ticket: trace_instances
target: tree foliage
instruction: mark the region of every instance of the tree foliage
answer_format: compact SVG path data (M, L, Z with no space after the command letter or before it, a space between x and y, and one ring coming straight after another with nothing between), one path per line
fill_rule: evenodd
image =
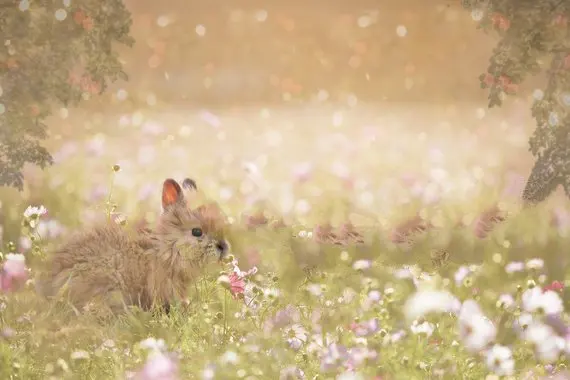
M545 77L544 87L533 92L535 100L532 107L532 114L536 122L536 128L529 141L529 149L536 159L535 164L529 177L522 196L526 202L535 203L545 200L559 185L563 186L566 193L570 197L570 31L568 27L570 16L570 0L462 0L463 6L472 12L473 17L482 29L498 33L500 39L491 56L487 72L480 76L482 88L489 88L489 107L500 106L505 96L516 93L520 84L530 76L542 73Z
M21 190L23 186L22 168L28 163L44 167L52 163L52 157L40 143L47 138L47 129L44 122L54 105L73 106L95 94L103 92L110 81L126 77L114 46L117 43L131 46L134 42L129 33L131 25L131 16L121 0L1 0L0 8L0 186L14 186Z

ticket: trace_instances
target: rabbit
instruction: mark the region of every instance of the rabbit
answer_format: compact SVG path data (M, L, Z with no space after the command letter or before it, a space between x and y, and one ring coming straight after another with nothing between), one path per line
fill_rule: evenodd
M162 191L162 212L154 228L147 227L131 230L110 221L78 233L71 237L48 256L46 271L38 275L36 290L47 299L64 295L76 309L84 308L92 302L101 301L115 314L129 306L137 306L144 310L160 307L168 313L171 303L178 300L185 300L189 286L210 262L217 260L221 262L230 252L230 244L224 238L225 221L216 203L193 208L191 202L197 189L194 181L186 178L182 187L170 177L164 181ZM185 195L183 188L190 193Z

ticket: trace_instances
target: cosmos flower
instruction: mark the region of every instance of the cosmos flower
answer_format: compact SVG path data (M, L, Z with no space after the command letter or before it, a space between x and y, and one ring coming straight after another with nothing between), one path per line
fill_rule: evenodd
M522 305L525 311L532 313L533 312L540 312L546 314L560 314L564 309L562 300L557 292L550 290L542 291L538 286L525 291L522 295Z
M358 337L364 337L369 336L377 332L379 328L378 318L373 318L369 320L359 323L353 322L349 327L354 333Z
M323 350L320 358L321 362L320 368L322 372L328 372L337 368L345 364L345 363L349 358L349 354L348 350L344 346L334 343L327 347Z
M133 377L137 380L179 380L179 374L178 363L172 355L156 351L151 353L148 357L142 369Z
M490 349L487 352L485 361L488 369L495 374L499 376L510 376L514 373L515 363L513 357L512 351L507 347L500 345L496 344Z
M28 278L28 270L25 263L25 257L21 254L7 254L6 259L3 265L2 270L0 273L0 291L5 292L12 292L21 288Z
M425 290L423 291L419 291L413 294L406 302L404 306L404 312L407 318L411 321L433 312L453 312L458 311L461 304L459 300L450 293L445 291Z
M530 270L538 270L543 268L544 266L544 260L539 258L532 258L534 259L529 259L526 263L526 268Z
M485 316L484 316L477 303L473 300L466 300L462 305L458 320L459 335L466 349L471 352L478 352L484 349L492 342L493 342L497 334L497 330L494 324Z
M231 273L228 277L229 283L229 289L231 293L234 298L237 298L237 296L244 293L246 283L244 279L234 272L235 273Z
M505 269L506 273L513 274L511 273L522 272L525 268L525 264L522 262L511 262L505 265Z
M535 354L540 361L544 363L552 363L557 360L561 352L565 347L566 343L564 338L557 336L551 327L542 323L536 322L532 322L526 329L523 335L523 339L534 345L535 350Z
M300 349L303 344L307 342L308 335L306 330L304 329L302 325L296 323L292 325L288 326L283 329L283 335L290 347L296 351Z
M423 334L427 337L430 337L433 333L435 329L435 327L433 324L426 321L420 322L418 320L414 320L411 325L410 328L413 333L417 335Z
M559 281L556 280L549 284L543 287L543 291L562 291L564 288L564 284Z
M37 226L39 218L47 213L47 209L42 205L38 206L28 206L24 212L24 214L23 214L31 228L35 228Z

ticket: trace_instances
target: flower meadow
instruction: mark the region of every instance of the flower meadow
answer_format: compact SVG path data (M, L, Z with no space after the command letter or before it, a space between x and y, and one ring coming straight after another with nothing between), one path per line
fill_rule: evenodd
M492 158L514 147L484 142L487 137L450 140L458 150L454 159L441 136L449 133L446 126L412 142L415 131L395 132L335 111L322 119L332 118L333 129L299 135L301 122L290 117L292 128L282 127L280 135L271 128L283 118L263 109L259 117L264 125L231 129L231 116L203 112L183 125L141 112L119 116L116 121L90 119L85 138L63 138L54 144L56 165L43 172L30 170L26 175L27 185L24 193L3 192L4 237L0 278L0 378L11 379L477 379L523 379L570 378L567 370L570 342L568 250L570 219L563 202L550 202L527 209L519 208L520 178L504 162L500 168ZM192 176L199 188L227 211L228 237L233 251L220 266L210 266L190 289L189 298L173 306L168 314L133 309L121 316L102 316L94 306L78 311L61 300L48 301L36 295L34 277L50 250L74 230L104 218L128 228L153 222L159 212L160 183L164 178ZM380 145L389 145L394 149L362 155L374 135ZM397 150L403 152L405 172L389 172L399 158L390 161ZM91 127L110 124L108 132L93 134ZM292 152L289 163L277 158ZM262 135L251 146L242 142ZM479 152L484 144L488 155L465 152ZM378 157L384 157L382 165L373 166ZM419 152L428 152L425 160L418 159ZM304 144L309 137L318 144Z

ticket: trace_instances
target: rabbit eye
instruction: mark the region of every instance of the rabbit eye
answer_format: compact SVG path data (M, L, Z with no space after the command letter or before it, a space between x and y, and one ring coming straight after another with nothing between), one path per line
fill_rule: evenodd
M197 237L201 237L203 234L203 232L201 228L194 228L191 230L192 236Z

